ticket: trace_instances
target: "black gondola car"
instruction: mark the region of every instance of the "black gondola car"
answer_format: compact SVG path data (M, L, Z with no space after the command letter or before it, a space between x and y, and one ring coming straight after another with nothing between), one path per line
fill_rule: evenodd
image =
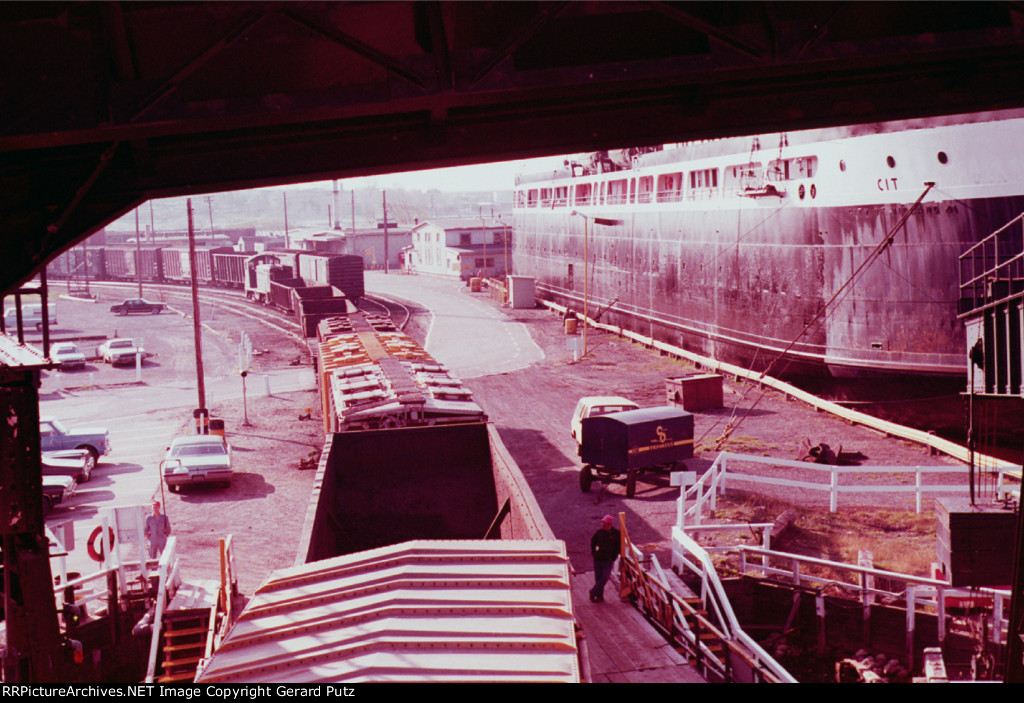
M580 473L580 489L587 493L593 481L625 483L627 498L634 495L637 478L642 473L648 471L664 474L683 469L681 462L693 456L694 421L692 414L676 407L654 407L586 418L582 422L581 459L585 464ZM617 477L626 474L625 480Z

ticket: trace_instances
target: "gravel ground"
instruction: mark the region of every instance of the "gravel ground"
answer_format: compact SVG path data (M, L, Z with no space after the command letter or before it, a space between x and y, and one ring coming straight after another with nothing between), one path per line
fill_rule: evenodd
M554 532L566 542L575 568L589 569L589 539L604 514L624 511L632 541L653 551L667 564L678 489L639 482L635 498L627 499L623 485L595 486L587 494L577 486L580 464L568 427L577 399L590 395L622 395L645 407L665 404L665 378L698 372L694 366L615 336L594 330L588 333L590 352L580 363L572 363L561 318L551 311L539 309L505 311L510 317L526 324L546 355L545 362L513 373L470 380L468 384L499 430L501 436L526 475ZM926 481L965 486L966 471L955 461L908 442L896 440L813 409L782 394L726 379L723 391L725 408L695 413L696 456L686 464L699 473L709 467L719 452L713 446L733 418L743 417L722 448L730 451L788 459L798 458L803 440L861 454L861 464L890 466L949 465L951 473L928 477ZM908 494L846 494L840 504L847 509L913 510L913 499ZM808 508L827 508L827 494L770 485L757 488L758 495ZM758 473L801 480L828 481L813 469L760 469ZM876 483L889 478L878 472L843 481ZM934 548L932 536L922 540L915 538L914 548Z
M590 355L573 364L560 316L541 308L505 311L509 317L525 324L546 355L544 362L519 371L467 381L522 469L556 535L566 541L575 569L589 570L589 539L604 514L625 512L631 538L667 561L678 490L660 483L639 483L634 499L626 499L624 486L595 484L590 493L581 492L578 482L580 464L568 427L577 399L587 395L624 395L645 407L665 404L664 379L698 371L691 365L598 330L589 332ZM244 427L241 401L216 402L212 414L225 420L228 436L242 469L228 493L195 491L165 496L187 560L186 575L208 578L217 571L217 539L232 533L242 590L250 595L272 570L292 565L315 473L297 468L300 460L322 447L323 431L316 394L311 392L249 399L248 414L252 427ZM795 460L804 439L864 455L862 463L873 465L950 465L952 474L928 480L963 484L965 471L952 460L814 410L781 394L725 379L725 408L695 414L696 456L687 466L699 472L709 467L717 453L713 446L732 418L741 416L756 402L723 447L727 450ZM309 358L289 340L250 321L244 322L256 349L269 351L257 357L258 368L267 369ZM844 509L912 510L911 498L881 494L844 496ZM765 499L784 500L810 510L828 506L824 494L767 486L757 489ZM422 343L429 317L419 310L406 330ZM934 536L905 534L906 548L933 550ZM774 475L811 480L812 470L776 469ZM810 535L805 535L806 551L829 550ZM880 474L871 474L859 480L878 482ZM892 541L891 527L879 528ZM312 408L312 420L298 419Z

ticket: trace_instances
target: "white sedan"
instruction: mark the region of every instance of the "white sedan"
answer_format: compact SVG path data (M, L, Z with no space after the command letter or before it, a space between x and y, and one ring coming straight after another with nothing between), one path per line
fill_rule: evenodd
M166 484L172 492L177 491L180 486L204 483L217 483L229 486L232 476L231 451L224 438L218 435L196 435L174 439L161 465L161 473Z
M132 339L128 338L115 338L107 341L100 345L96 351L98 357L105 363L109 363L113 365L126 364L131 364L135 362L136 354L140 354L142 358L146 358L146 351L140 346L136 346L136 342Z
M59 364L62 371L85 368L86 362L86 358L74 342L63 342L53 344L50 348L50 357L52 361Z

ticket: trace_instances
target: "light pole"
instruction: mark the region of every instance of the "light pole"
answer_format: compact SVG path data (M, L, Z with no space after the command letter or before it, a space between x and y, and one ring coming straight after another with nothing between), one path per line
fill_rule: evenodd
M583 324L583 355L585 356L588 350L587 341L588 315L589 279L588 271L589 263L588 238L588 228L587 224L589 220L593 220L597 224L608 226L613 226L621 224L620 220L590 216L576 210L573 210L570 215L582 217L584 221L584 297Z

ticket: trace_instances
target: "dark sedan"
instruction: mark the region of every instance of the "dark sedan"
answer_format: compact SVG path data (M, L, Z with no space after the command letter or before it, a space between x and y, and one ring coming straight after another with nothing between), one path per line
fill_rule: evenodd
M141 298L135 299L128 299L117 305L111 306L110 311L123 316L133 313L150 314L159 314L163 309L163 304L151 302Z

